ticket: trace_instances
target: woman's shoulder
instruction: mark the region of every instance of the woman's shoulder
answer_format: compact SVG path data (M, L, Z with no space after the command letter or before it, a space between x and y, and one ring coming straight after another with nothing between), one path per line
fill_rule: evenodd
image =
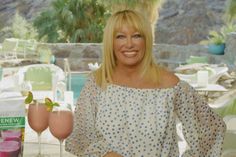
M87 90L92 90L98 88L97 84L96 83L95 77L94 77L93 73L88 73L86 77L86 79L84 83L83 88Z
M180 80L178 76L177 76L172 72L168 70L163 68L163 69L160 70L160 84L161 84L166 88L173 88L179 92L190 93L195 91L193 87L188 83L186 81Z
M176 86L180 81L178 77L172 72L164 68L160 68L159 72L160 76L160 86L162 86L164 88L171 88Z

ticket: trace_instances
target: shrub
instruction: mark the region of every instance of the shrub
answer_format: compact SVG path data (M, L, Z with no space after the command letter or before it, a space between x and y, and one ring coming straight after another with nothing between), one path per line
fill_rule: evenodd
M29 22L24 18L17 13L16 13L13 19L12 25L7 27L4 27L1 31L2 34L4 34L4 38L11 38L9 37L24 39L37 39L38 34L32 23Z

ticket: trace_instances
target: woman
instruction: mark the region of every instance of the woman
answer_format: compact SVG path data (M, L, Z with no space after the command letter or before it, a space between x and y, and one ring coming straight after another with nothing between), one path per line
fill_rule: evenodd
M198 95L196 91L185 82L181 81L172 73L158 66L154 61L152 54L153 39L150 24L141 15L134 11L129 10L125 10L116 13L110 17L104 30L103 43L103 60L100 68L91 75L84 87L79 98L75 113L75 119L73 132L66 142L66 150L78 156L101 157L179 157L178 145L176 130L176 120L179 119L183 125L183 132L190 148L189 150L185 151L184 156L199 157L219 157L221 153L221 148L225 127L224 122L210 109L205 101Z

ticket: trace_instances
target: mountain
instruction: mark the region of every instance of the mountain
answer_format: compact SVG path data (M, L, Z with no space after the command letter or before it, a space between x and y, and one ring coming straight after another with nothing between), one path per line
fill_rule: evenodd
M215 29L218 30L223 24L223 18L225 6L225 0L171 0L167 0L163 5L160 11L160 16L156 28L156 33L155 35L156 43L177 44L182 45L195 44L206 38L208 34L209 30Z
M202 40L206 39L209 30L218 29L222 26L223 22L222 18L224 13L225 4L225 0L166 0L162 8L159 12L161 13L156 26L155 39L155 43L177 44L181 45L194 44L198 43ZM17 12L31 22L41 11L48 8L53 0L0 0L0 29L11 24L13 15ZM0 39L1 42L4 39Z

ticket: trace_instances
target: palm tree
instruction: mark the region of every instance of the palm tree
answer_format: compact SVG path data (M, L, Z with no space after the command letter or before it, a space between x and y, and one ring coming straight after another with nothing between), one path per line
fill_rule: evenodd
M40 30L39 33L42 37L47 36L49 42L56 42L60 41L65 42L101 42L102 38L103 29L106 18L105 12L105 8L101 5L97 4L96 0L56 0L52 2L52 9L44 12L35 20L35 26Z
M226 14L228 22L233 22L233 21L236 17L236 0L227 0L226 5Z
M53 10L47 10L43 12L34 20L34 25L37 29L38 35L39 40L46 42L52 43L65 41L64 40L62 36L60 36L58 29L59 31L59 28L55 19L55 14Z
M158 10L161 6L161 5L164 0L98 0L99 3L103 3L111 13L113 13L120 10L129 9L133 9L137 11L142 13L146 18L148 18L152 26L153 32L154 35L155 27L156 23L159 16L158 11Z

